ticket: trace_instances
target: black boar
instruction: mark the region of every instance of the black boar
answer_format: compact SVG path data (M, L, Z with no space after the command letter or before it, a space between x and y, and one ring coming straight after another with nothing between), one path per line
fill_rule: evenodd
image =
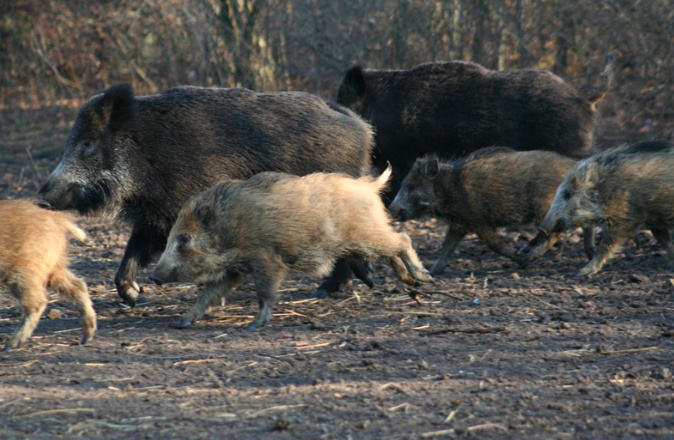
M509 251L497 232L497 228L538 223L544 217L554 198L556 189L576 161L553 152L543 151L518 152L504 147L489 147L475 152L466 158L458 159L452 162L441 162L434 156L418 159L410 172L403 181L401 188L389 208L394 217L405 220L427 216L436 216L448 222L448 231L442 246L441 255L431 269L431 274L436 275L445 269L450 255L467 234L474 232L494 251L522 264L527 261L513 252ZM593 242L592 227L585 230L586 250L590 256ZM550 240L546 246L554 244L555 240Z
M115 281L119 295L130 305L135 305L140 290L135 280L139 271L164 249L169 231L182 205L188 197L225 178L242 179L264 171L280 171L301 175L319 171L336 171L359 177L368 171L373 138L371 127L351 111L306 93L294 92L263 94L244 89L177 87L156 95L135 97L129 84L118 84L95 95L80 109L69 137L63 158L37 195L57 209L75 209L84 214L104 213L116 216L130 223L133 229ZM322 290L333 291L340 281L333 278ZM340 268L349 271L342 260Z
M614 148L582 160L573 166L557 190L554 201L539 228L540 232L530 243L525 251L532 252L545 245L550 235L573 228L596 224L602 227L602 235L593 258L579 271L577 275L591 275L597 273L622 244L639 227L650 229L656 239L666 250L670 266L674 268L674 249L668 229L674 227L674 143L654 140Z
M471 62L458 61L426 63L407 70L365 70L356 65L347 71L338 91L337 102L358 112L375 127L376 142L373 164L382 170L388 161L393 167L393 178L388 194L388 201L395 195L403 179L419 156L435 154L444 159L463 157L480 148L496 145L506 146L518 150L549 150L577 158L588 155L592 146L595 123L595 103L604 96L610 85L613 61L619 55L616 51L607 57L603 83L599 89L573 87L548 71L530 69L511 71L493 71Z
M177 323L177 327L187 327L202 317L210 306L219 305L226 294L238 284L244 275L252 275L261 309L255 319L247 328L252 330L264 327L268 324L279 285L288 274L316 275L327 274L337 259L346 255L356 255L366 260L384 257L389 259L397 275L403 282L414 285L431 280L412 247L410 238L405 233L396 233L390 223L390 218L378 194L390 176L389 168L379 178L365 177L358 179L335 173L316 173L302 177L270 172L262 173L243 181L226 180L187 201L170 233L168 244L151 277L156 282L194 281L206 284L197 304Z
M82 345L92 339L96 329L96 317L85 283L68 270L67 251L68 242L67 232L82 242L86 242L86 234L72 223L70 216L64 213L54 212L43 209L26 200L9 200L0 202L0 287L7 288L9 293L19 301L23 315L23 323L6 344L5 350L18 347L30 338L38 323L49 301L47 288L53 289L75 303L82 317L83 328Z

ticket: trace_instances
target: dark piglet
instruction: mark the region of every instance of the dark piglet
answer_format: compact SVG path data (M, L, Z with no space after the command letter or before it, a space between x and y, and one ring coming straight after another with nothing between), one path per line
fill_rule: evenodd
M592 146L595 123L595 105L609 89L613 70L613 62L619 54L615 52L607 56L602 85L598 88L576 88L548 71L530 69L510 71L493 71L471 62L456 61L426 63L407 70L371 70L355 66L347 71L338 91L337 102L354 110L374 125L376 136L374 164L382 170L388 161L393 167L393 180L386 200L391 201L416 159L425 155L436 154L442 159L463 157L481 148L496 145L506 146L518 150L547 150L577 158L588 155Z
M543 151L518 152L504 147L491 147L476 151L466 158L444 162L433 156L418 159L405 179L399 192L389 207L394 217L404 220L432 216L445 220L449 225L439 258L431 269L431 274L439 274L445 269L450 255L465 236L474 232L494 251L510 258L520 264L525 264L527 260L513 251L509 250L497 232L497 228L540 223L552 203L557 187L575 161L553 152ZM585 231L586 250L591 256L593 240L592 227ZM546 246L553 245L556 239L546 242Z
M77 209L80 213L113 215L131 224L133 229L115 280L119 295L130 305L135 305L140 289L135 280L140 268L146 266L164 249L169 231L182 205L188 197L225 178L246 178L263 171L281 171L301 175L319 171L336 171L359 177L368 171L373 138L370 126L349 110L306 93L294 92L263 94L244 89L177 87L156 95L136 97L128 84L118 84L95 95L80 109L69 137L63 158L37 195L57 209ZM321 292L330 292L348 279L351 270L345 259L337 264L341 272L324 283Z
M577 275L591 275L600 271L604 264L633 233L639 227L650 229L656 239L666 249L670 266L674 268L674 250L669 231L674 225L674 144L666 141L653 140L617 147L584 159L573 166L557 190L554 201L539 227L540 232L527 246L533 252L546 246L550 236L573 228L596 224L602 227L601 238L591 261L579 271Z
M279 173L262 173L244 181L224 181L189 199L181 211L170 233L168 244L151 277L157 283L187 281L205 283L205 288L197 304L177 323L177 327L187 327L202 317L209 307L220 305L224 297L248 274L253 277L261 310L247 329L256 330L268 324L279 285L288 274L321 275L327 273L338 258L353 254L369 261L383 256L389 259L397 275L404 282L412 285L432 280L418 259L407 234L395 232L379 194L390 176L389 168L379 178L365 177L358 179L335 173L317 173L302 177Z

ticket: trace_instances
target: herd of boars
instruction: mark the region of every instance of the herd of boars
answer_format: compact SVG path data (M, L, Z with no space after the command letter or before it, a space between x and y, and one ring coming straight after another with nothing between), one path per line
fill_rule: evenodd
M248 276L253 279L261 309L248 329L255 330L268 325L278 288L288 274L329 275L314 294L317 298L344 288L355 276L372 288L371 260L387 257L400 281L412 285L429 282L446 268L451 253L468 233L475 233L489 248L523 266L538 258L567 231L583 228L585 252L590 260L578 273L594 275L636 228L647 228L665 249L674 267L674 250L668 229L674 225L674 143L654 140L623 145L592 155L597 103L610 90L617 53L608 54L600 87L575 87L544 70L491 71L475 63L459 61L426 63L407 70L369 70L357 66L347 70L334 103L303 92L260 93L240 88L177 87L155 95L136 96L129 84L117 84L94 95L79 109L60 163L40 189L36 201L0 202L0 282L20 303L25 321L6 344L6 349L18 347L30 337L47 303L47 287L69 296L80 310L84 325L83 344L93 337L97 322L84 282L67 269L67 234L86 241L86 236L62 210L75 210L85 215L109 214L133 226L115 281L120 299L134 307L141 289L136 280L139 270L160 257L150 279L159 284L186 280L205 284L197 304L175 323L177 327L191 326ZM406 234L395 231L390 221L429 217L444 219L449 228L440 255L428 274ZM521 250L508 249L496 228L538 224L538 234Z

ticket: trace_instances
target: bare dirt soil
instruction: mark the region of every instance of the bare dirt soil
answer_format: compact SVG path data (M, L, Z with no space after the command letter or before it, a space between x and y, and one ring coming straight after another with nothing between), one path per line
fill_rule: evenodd
M250 283L235 291L226 306L213 309L207 319L188 329L178 330L171 325L194 303L199 293L195 285L174 285L160 289L149 284L147 269L138 280L146 288L136 309L121 306L112 281L128 237L128 228L111 220L82 218L79 222L92 238L93 246L72 245L72 269L88 282L99 320L99 331L91 344L79 347L80 323L73 305L55 296L32 339L21 349L0 354L0 439L101 438L361 439L506 438L674 438L674 273L666 271L667 256L646 231L641 233L641 245L629 244L592 279L572 277L585 262L579 236L571 236L560 256L558 248L525 270L490 251L473 236L460 246L445 274L414 292L397 281L384 261L376 263L376 287L370 290L357 281L350 290L322 300L308 299L320 279L293 279L286 282L269 328L253 333L242 329L258 308ZM38 116L23 111L0 115L0 197L5 198L31 197L60 157L73 113L66 110L41 110ZM425 265L432 265L445 231L441 223L431 220L398 226L410 234ZM0 296L0 343L5 341L18 324L21 317L10 296ZM504 231L503 238L521 247L532 232ZM47 117L49 125L32 122Z

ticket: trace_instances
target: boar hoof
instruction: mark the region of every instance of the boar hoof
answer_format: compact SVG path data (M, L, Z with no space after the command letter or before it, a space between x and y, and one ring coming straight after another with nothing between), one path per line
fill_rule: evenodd
M93 339L93 336L83 336L80 341L80 345L83 345L88 343L89 342Z
M181 318L181 319L177 321L174 325L175 328L180 328L178 329L186 328L190 327L192 325L192 321L186 318Z
M439 275L445 272L446 266L442 265L433 265L430 270L430 274L433 276Z
M265 327L266 326L259 326L254 323L250 323L252 324L247 325L244 329L248 331L258 331Z
M141 290L136 281L131 282L133 283L119 282L117 286L119 296L122 298L123 302L132 307L136 306L137 299Z

